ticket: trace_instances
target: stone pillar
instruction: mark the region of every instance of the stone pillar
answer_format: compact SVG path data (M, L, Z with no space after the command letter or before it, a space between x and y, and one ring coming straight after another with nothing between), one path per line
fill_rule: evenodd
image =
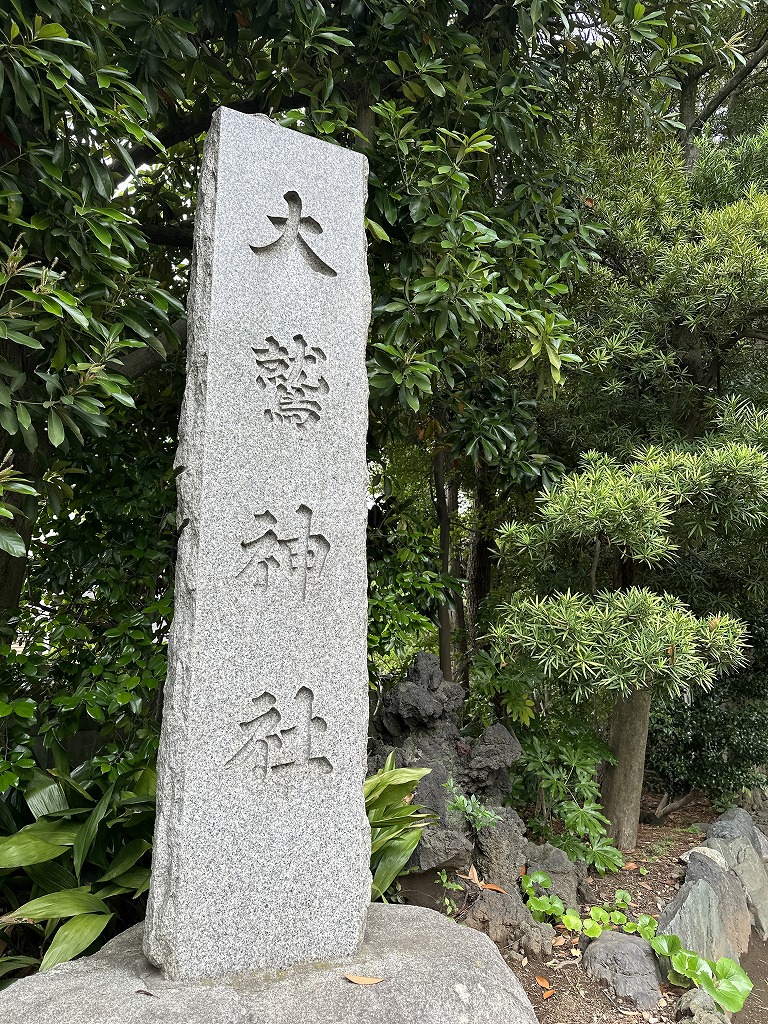
M367 382L364 360L370 305L363 220L368 164L362 155L277 126L269 120L223 108L216 114L206 143L197 214L189 313L188 374L177 455L180 536L176 577L176 596L158 771L158 815L145 940L145 955L175 981L342 958L354 952L362 936L370 893L369 834L362 793L367 726L365 527L367 504L366 462Z

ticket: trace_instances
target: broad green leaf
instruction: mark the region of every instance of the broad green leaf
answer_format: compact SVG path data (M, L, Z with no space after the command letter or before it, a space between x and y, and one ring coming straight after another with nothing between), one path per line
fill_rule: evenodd
M51 443L54 447L59 447L63 442L65 438L64 430L61 420L55 410L51 408L48 415L48 436Z
M0 869L14 868L37 864L52 860L64 853L65 847L47 842L41 839L20 832L15 835L0 838Z
M41 972L61 963L67 962L85 950L102 932L113 916L111 913L101 914L82 914L73 918L65 923L58 929L52 942L45 954L40 967Z
M82 866L95 838L100 824L108 810L113 796L114 786L110 786L91 813L86 821L81 827L74 844L74 866L76 875L79 879Z
M421 836L421 830L415 830L394 840L385 847L375 867L372 882L372 896L373 900L380 899L405 866L416 847Z
M99 881L103 882L115 879L129 870L139 859L144 853L151 849L151 844L145 840L140 839L133 841L125 846L116 857L112 863L108 871L103 875Z
M72 917L83 914L106 914L109 910L104 903L85 888L68 889L38 897L7 914L5 920L17 920L21 918L27 918L37 921L44 921L56 918Z
M13 971L39 964L39 960L35 958L27 956L8 956L4 957L0 957L0 978Z
M14 558L21 558L26 556L26 548L23 540L19 534L14 530L8 527L0 525L0 550Z

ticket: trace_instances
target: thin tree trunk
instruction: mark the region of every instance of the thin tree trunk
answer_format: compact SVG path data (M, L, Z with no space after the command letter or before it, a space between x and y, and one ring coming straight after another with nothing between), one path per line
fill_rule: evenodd
M456 671L456 677L461 683L465 691L469 691L469 666L464 595L460 586L453 592L455 609L453 638L458 649L459 659ZM459 506L459 487L458 480L453 479L446 489L448 509L452 522L458 514ZM464 574L462 569L458 544L454 532L452 536L450 567L450 574L457 579L461 578Z
M470 641L475 642L477 624L481 604L490 592L492 580L492 548L487 532L486 517L492 509L495 490L483 472L478 470L474 502L474 510L477 521L470 533L467 560L467 589L466 612L467 628Z
M609 745L618 763L606 767L602 789L602 802L605 815L611 821L607 832L621 851L633 850L636 846L641 804L645 759L652 694L651 687L633 692L629 697L619 697L615 702L612 714Z
M679 104L680 121L685 127L679 132L679 137L683 146L686 168L689 173L694 169L698 158L698 149L695 138L691 131L692 126L696 120L697 114L697 101L699 78L692 74L682 79Z
M446 496L445 483L444 454L441 450L433 458L433 470L435 489L435 499L439 529L439 540L441 563L441 571L445 574L449 573L451 544L450 516ZM439 652L441 671L446 680L452 680L451 637L452 629L450 609L447 603L440 603L438 611L439 639Z

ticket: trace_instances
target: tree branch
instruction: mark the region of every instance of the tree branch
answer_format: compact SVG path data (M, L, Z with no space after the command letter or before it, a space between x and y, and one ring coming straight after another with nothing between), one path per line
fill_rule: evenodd
M128 349L107 365L110 370L123 376L130 380L135 380L161 367L171 355L171 350L161 342L165 350L164 355L150 347ZM179 338L182 348L185 344L187 336L187 325L186 320L179 320L173 323L172 328Z
M193 221L175 224L143 224L137 225L150 243L175 248L192 249L193 239Z
M686 140L694 133L698 133L701 129L717 111L727 99L749 76L752 72L768 55L768 40L766 38L747 61L722 87L706 104L686 131Z

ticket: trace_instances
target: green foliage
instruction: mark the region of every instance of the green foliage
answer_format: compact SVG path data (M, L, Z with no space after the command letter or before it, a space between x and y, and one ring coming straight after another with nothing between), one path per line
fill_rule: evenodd
M476 833L485 828L492 828L499 824L502 819L497 813L483 804L476 795L472 794L468 797L460 791L453 779L449 778L443 785L452 799L445 805L447 810L461 813L472 830Z
M762 768L768 761L768 675L766 671L766 628L760 620L760 610L746 608L747 617L752 620L750 660L742 671L717 681L707 694L691 692L684 701L660 699L652 710L646 764L662 790L673 796L680 796L694 789L705 791L716 804L730 805L744 790L765 784Z
M492 633L495 642L510 658L517 654L534 660L546 677L564 686L578 700L588 698L595 689L626 694L652 685L677 696L688 686L710 687L718 674L745 663L745 625L726 614L699 619L672 594L657 595L645 589L631 588L625 592L597 594L594 599L580 594L557 594L550 598L516 597L506 605Z
M371 843L372 900L384 900L388 889L402 872L420 840L424 828L435 820L435 815L412 803L415 786L431 769L399 769L395 767L394 751L387 758L383 769L367 779L364 785L366 811L371 828Z
M716 963L682 948L680 937L673 935L656 935L657 920L649 915L638 915L637 920L631 920L628 915L632 895L624 890L617 890L612 904L592 907L584 919L576 909L565 907L559 897L544 894L552 885L551 879L545 872L538 871L522 875L520 882L527 906L536 921L551 921L562 924L570 931L583 934L592 939L599 938L603 931L617 928L628 934L638 934L649 943L658 956L669 959L671 966L669 979L672 984L686 986L689 980L706 991L722 1009L729 1013L738 1012L754 986L747 975L733 959L721 958Z
M672 984L685 985L690 981L707 992L723 1011L731 1013L741 1010L753 987L751 980L739 965L731 959L722 957L716 963L693 952L683 949L680 939L673 935L663 935L650 939L651 945L658 956L669 959L671 967L669 978Z
M0 920L0 934L11 952L0 959L0 970L7 981L35 966L42 971L76 956L141 919L150 876L150 855L154 815L155 772L146 767L122 774L117 784L92 766L82 766L70 774L61 758L58 767L47 773L34 768L22 790L0 804L0 899L7 910Z
M544 729L521 734L522 753L514 765L514 778L510 799L515 806L535 806L535 816L528 821L529 829L565 851L572 860L585 862L595 867L600 874L620 869L624 862L622 856L606 835L607 820L602 812L597 774L600 763L615 761L609 749L590 732L555 720L553 735Z

